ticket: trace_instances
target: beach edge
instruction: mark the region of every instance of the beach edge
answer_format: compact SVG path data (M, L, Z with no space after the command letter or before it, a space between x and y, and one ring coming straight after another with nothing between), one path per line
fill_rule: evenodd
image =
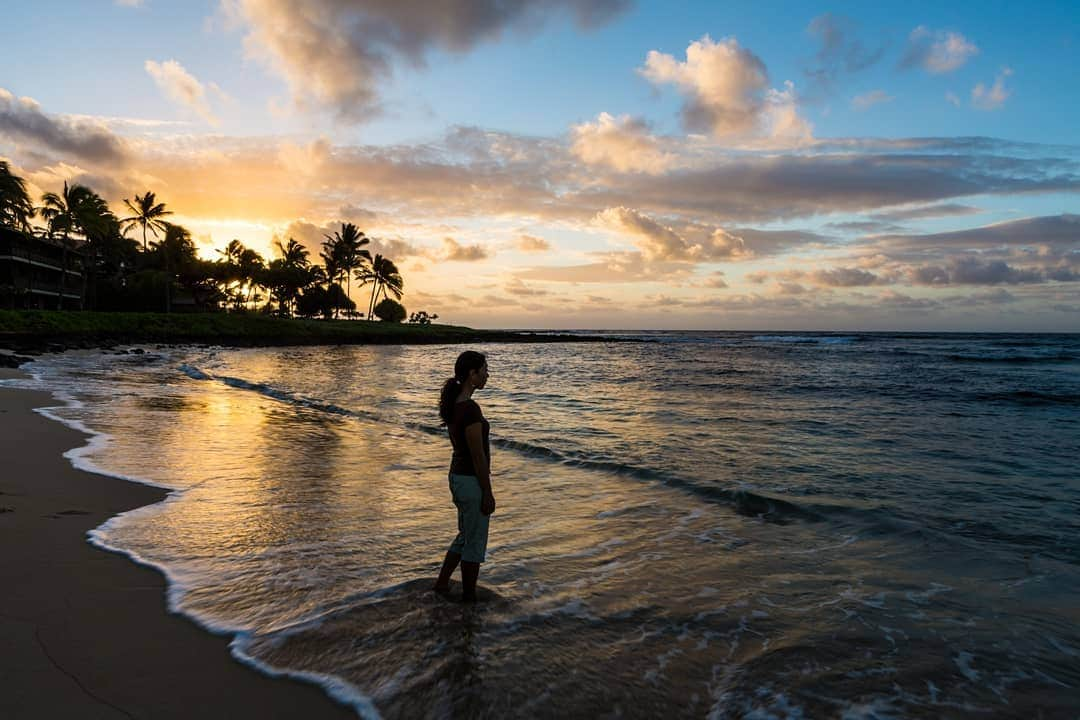
M302 680L271 676L239 662L230 651L231 636L212 635L183 615L169 613L166 606L167 579L160 572L90 544L87 533L120 513L162 501L167 492L143 484L76 469L62 454L87 443L86 435L34 412L38 408L57 405L48 393L0 385L0 456L8 460L0 483L0 536L9 552L0 557L0 578L10 591L0 595L0 677L6 690L0 694L0 717L27 718L58 716L187 718L195 714L208 717L269 717L356 718L355 710L333 700L323 688ZM26 378L22 371L0 368L0 379Z

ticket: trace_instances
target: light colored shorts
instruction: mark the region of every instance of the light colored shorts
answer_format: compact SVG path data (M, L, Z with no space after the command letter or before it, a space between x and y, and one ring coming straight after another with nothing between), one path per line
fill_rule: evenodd
M485 561L490 516L481 513L482 490L477 477L469 475L450 474L449 479L450 488L458 513L458 533L448 550L460 554L463 561L480 563Z

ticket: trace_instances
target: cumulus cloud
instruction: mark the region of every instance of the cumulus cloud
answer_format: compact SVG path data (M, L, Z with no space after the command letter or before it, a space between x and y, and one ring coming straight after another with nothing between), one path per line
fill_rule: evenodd
M971 96L972 104L975 108L982 110L996 110L1001 108L1013 91L1005 86L1005 80L1013 74L1011 69L1006 67L997 74L993 83L989 88L982 83L977 83L972 90Z
M848 18L827 13L814 18L807 27L807 32L818 40L820 45L815 57L814 67L806 71L807 76L816 81L827 90L841 74L858 72L876 63L885 51L883 46L872 50L865 47L857 35L857 29L854 23Z
M487 259L491 256L491 252L483 246L478 244L468 245L464 245L449 237L443 238L443 259L450 261L475 262Z
M875 105L890 102L896 98L889 95L883 90L878 89L854 97L851 102L853 109L860 111L864 111Z
M701 261L739 258L748 254L743 239L716 227L702 242L690 242L676 231L637 211L626 207L612 207L597 213L596 220L601 226L632 237L647 260L659 260L673 262L697 262Z
M521 252L534 253L541 253L551 251L551 244L545 239L526 234L522 234L515 240L514 247Z
M28 97L16 98L9 90L0 87L0 137L6 137L16 142L25 142L44 150L55 152L65 156L99 162L124 162L129 155L124 142L103 124L87 118L72 118L44 113L38 102Z
M145 69L165 96L175 103L193 112L211 125L218 125L219 121L211 110L206 94L206 87L192 75L176 60L168 60L160 63L152 60L147 60L144 65Z
M978 48L960 33L940 30L932 30L924 26L917 26L909 35L907 48L901 62L901 66L907 68L920 67L933 74L940 74L952 72L964 65L969 59L979 52Z
M650 134L648 126L642 121L625 115L616 118L603 111L594 122L588 122L573 126L571 132L573 154L587 164L607 166L621 172L640 172L659 174L672 167L676 161L676 156L662 150L657 139Z
M740 46L735 38L726 38L717 43L707 35L687 46L685 61L679 61L672 55L653 50L648 53L644 65L638 72L656 85L673 84L685 97L682 113L684 126L690 131L711 133L714 137L731 139L756 137L793 142L805 142L812 138L810 124L798 114L793 83L786 82L783 89L770 88L766 66L753 52Z
M432 3L421 0L386 2L379 0L308 0L302 3L291 0L222 0L228 17L247 28L245 43L249 51L284 77L296 102L331 108L342 118L359 122L378 110L380 85L391 79L395 65L403 63L422 67L430 50L466 52L482 42L498 39L508 27L523 30L537 28L555 10L570 14L581 28L592 28L609 21L628 6L627 0L512 0L508 2L475 2L464 0Z

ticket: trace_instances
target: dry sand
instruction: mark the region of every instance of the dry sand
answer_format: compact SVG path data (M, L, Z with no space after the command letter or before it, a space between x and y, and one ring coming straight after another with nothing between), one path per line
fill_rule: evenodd
M228 651L228 638L214 636L166 610L164 578L156 571L135 564L123 556L99 550L87 542L86 533L117 513L160 500L165 494L157 489L74 469L61 453L85 443L84 435L32 412L33 408L58 404L48 394L0 387L0 718L272 718L355 718L354 712L333 702L318 687L291 680L269 678L233 660ZM0 378L17 376L17 371L0 369Z

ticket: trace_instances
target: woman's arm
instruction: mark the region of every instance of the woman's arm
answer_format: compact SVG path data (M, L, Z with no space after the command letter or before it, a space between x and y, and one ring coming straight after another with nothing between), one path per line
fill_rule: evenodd
M489 459L485 451L483 441L483 426L481 422L476 422L465 427L465 436L476 474L482 490L482 497L481 510L486 515L490 515L495 510L495 502L490 480L490 470Z

